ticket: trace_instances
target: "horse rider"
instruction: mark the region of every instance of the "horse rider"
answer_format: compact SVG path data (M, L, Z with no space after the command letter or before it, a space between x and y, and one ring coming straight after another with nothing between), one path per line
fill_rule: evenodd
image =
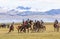
M55 20L54 25L54 32L56 28L58 32L59 30L58 20Z
M15 23L12 23L9 29L9 32L14 31L14 27L13 24Z
M41 24L42 27L44 23L41 19L40 25Z
M58 24L58 20L55 20L54 24Z
M58 20L55 20L54 25L54 27L57 27L58 23Z
M40 21L38 21L36 22L37 32L39 32L40 26Z

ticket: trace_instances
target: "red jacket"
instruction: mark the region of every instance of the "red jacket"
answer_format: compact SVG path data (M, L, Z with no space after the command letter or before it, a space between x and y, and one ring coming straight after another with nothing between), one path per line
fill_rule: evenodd
M24 22L24 25L27 25L27 22Z

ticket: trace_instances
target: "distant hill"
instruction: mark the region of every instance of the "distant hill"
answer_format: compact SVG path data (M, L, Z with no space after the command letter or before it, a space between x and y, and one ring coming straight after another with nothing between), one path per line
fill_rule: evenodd
M47 13L49 15L55 15L60 14L60 9L53 9L49 11L44 12Z
M34 20L36 19L37 20L51 21L55 21L53 20L58 19L60 22L60 9L54 9L44 12L32 11L23 11L21 12L17 10L14 9L10 10L4 13L0 12L0 21L6 20L4 21L8 20L7 21L9 20L9 22L12 21L18 21L18 22L22 20L23 19L29 19L27 18Z

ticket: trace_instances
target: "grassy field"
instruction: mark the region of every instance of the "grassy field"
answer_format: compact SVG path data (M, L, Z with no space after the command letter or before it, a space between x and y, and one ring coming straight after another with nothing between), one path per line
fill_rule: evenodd
M46 25L45 23L46 29L46 31L44 32L32 33L20 33L18 34L16 29L12 32L8 34L8 30L10 29L6 28L0 28L0 39L60 39L60 32L54 32L54 29L52 24L51 23L47 23ZM16 27L17 26L19 25L17 24L15 24L15 29Z

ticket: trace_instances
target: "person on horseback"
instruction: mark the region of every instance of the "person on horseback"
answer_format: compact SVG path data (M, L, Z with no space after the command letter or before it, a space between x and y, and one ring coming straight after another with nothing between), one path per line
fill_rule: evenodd
M58 24L58 20L55 20L54 24Z
M26 32L26 29L27 21L24 21L23 19L23 24L22 24L20 32L21 31Z
M39 32L40 28L40 21L38 21L36 22L37 32Z
M10 27L8 34L9 33L12 31L14 31L14 27L12 23Z
M41 29L44 25L44 23L41 19L40 25Z
M40 24L43 25L44 25L44 22L41 20Z
M37 21L35 20L33 27L33 31L36 32L37 28L36 23L37 25Z
M12 23L9 29L9 30L8 34L9 33L12 31L14 31L14 27L13 24L15 23Z
M59 20L55 20L54 25L55 29L57 27L58 21Z
M22 23L23 25L24 23L24 18Z
M25 20L29 23L30 19Z
M54 32L56 28L57 31L58 33L59 29L58 20L55 20L54 25Z
M42 32L45 31L46 31L46 27L44 25L43 19L42 21L41 19L40 26Z

